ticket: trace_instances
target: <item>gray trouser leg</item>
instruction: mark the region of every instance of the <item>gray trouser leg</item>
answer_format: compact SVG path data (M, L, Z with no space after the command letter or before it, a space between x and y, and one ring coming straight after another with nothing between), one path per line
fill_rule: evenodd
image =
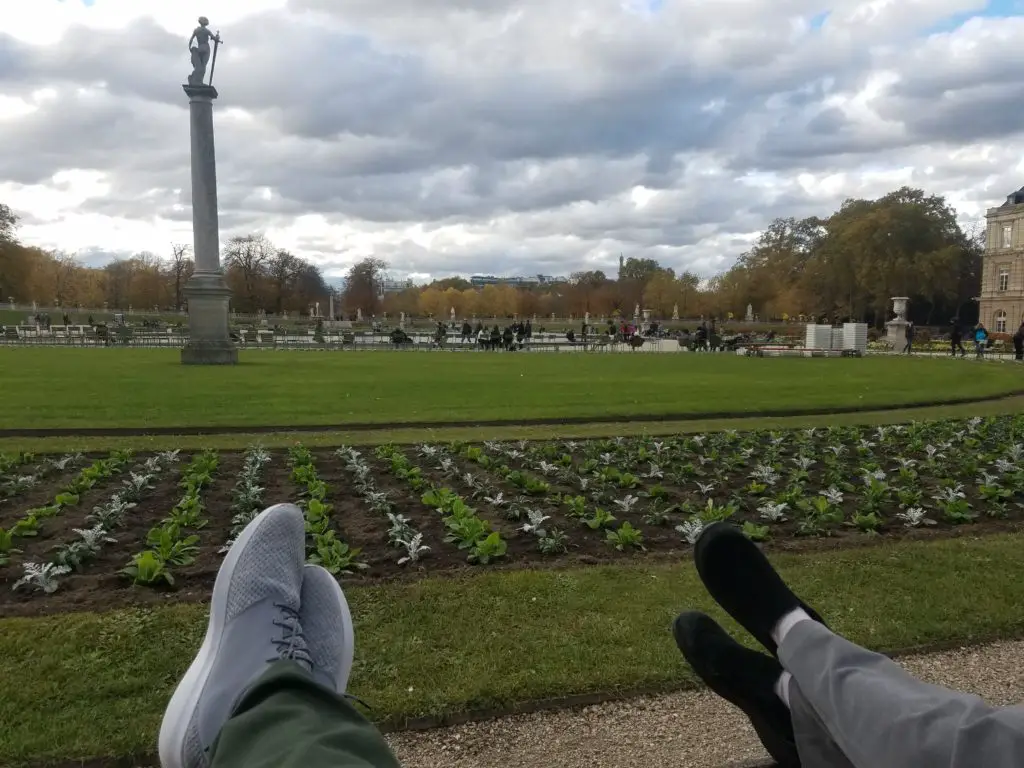
M790 687L791 703L796 687L854 768L905 768L912 766L947 768L1017 768L1024 765L1024 707L993 708L976 696L927 684L915 679L888 658L859 647L838 636L817 622L803 621L791 628L779 648L779 659L798 685ZM800 729L815 725L794 718L798 749L801 742ZM816 768L813 754L805 761L801 751L801 761L809 768Z
M853 764L849 761L833 739L827 727L807 700L795 678L791 678L789 686L789 703L798 755L803 768L854 768Z

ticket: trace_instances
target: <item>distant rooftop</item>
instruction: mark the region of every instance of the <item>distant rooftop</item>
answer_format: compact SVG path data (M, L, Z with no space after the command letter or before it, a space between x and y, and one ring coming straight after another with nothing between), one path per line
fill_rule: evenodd
M1007 207L1017 205L1024 204L1024 186L1008 196L1006 201L1002 207Z

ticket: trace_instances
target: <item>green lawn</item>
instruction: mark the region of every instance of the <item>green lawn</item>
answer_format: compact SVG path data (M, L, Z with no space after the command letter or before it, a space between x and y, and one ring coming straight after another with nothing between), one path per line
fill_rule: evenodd
M690 561L659 566L605 567L559 571L498 571L457 580L437 579L347 590L357 623L357 654L350 692L370 702L375 719L395 724L407 717L448 714L570 694L685 686L695 682L673 644L668 627L678 611L689 608L708 610L721 618L699 583ZM0 620L0 723L0 765L11 767L47 761L152 753L163 707L201 639L206 609L199 605L177 605L144 610ZM1024 626L1024 561L1019 534L916 543L884 543L869 549L773 558L785 576L836 630L863 645L885 650L1021 636Z
M0 438L0 452L28 451L32 453L107 452L118 449L143 451L186 450L242 450L256 443L268 448L287 448L299 443L311 448L353 445L409 444L452 441L584 439L597 437L674 435L733 429L743 431L767 429L777 430L818 427L888 424L1014 414L1024 411L1024 395L982 402L970 402L954 405L822 415L786 416L758 416L736 419L669 421L633 421L622 423L585 423L561 425L520 425L513 423L497 426L449 427L410 427L375 429L316 431L281 431L268 434L250 433L230 433L199 435L169 435L25 437Z
M552 354L248 352L241 355L241 365L230 368L181 367L177 350L0 348L0 428L277 425L504 420L571 417L592 418L614 415L645 416L723 412L767 413L788 409L889 405L1000 394L1022 386L1015 366L934 359L871 358L861 359L756 359L722 355L614 354Z

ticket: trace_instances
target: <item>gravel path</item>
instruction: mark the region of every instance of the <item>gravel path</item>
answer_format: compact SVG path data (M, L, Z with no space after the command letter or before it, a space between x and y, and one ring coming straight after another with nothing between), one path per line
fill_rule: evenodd
M766 757L754 733L740 712L708 692L686 692L588 707L578 710L524 715L430 731L396 733L388 738L405 768L702 768L719 768ZM900 661L912 674L928 682L972 692L997 705L1024 703L1024 641L1001 643L924 656L909 657Z

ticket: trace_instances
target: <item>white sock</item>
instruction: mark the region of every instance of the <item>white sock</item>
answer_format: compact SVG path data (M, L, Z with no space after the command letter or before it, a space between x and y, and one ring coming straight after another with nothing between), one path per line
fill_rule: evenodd
M792 676L788 671L783 671L774 686L774 691L787 707L788 709L790 705L789 696L789 687Z
M781 645L785 637L793 626L803 620L812 621L811 617L801 608L796 608L783 616L771 631L771 636L777 645Z

